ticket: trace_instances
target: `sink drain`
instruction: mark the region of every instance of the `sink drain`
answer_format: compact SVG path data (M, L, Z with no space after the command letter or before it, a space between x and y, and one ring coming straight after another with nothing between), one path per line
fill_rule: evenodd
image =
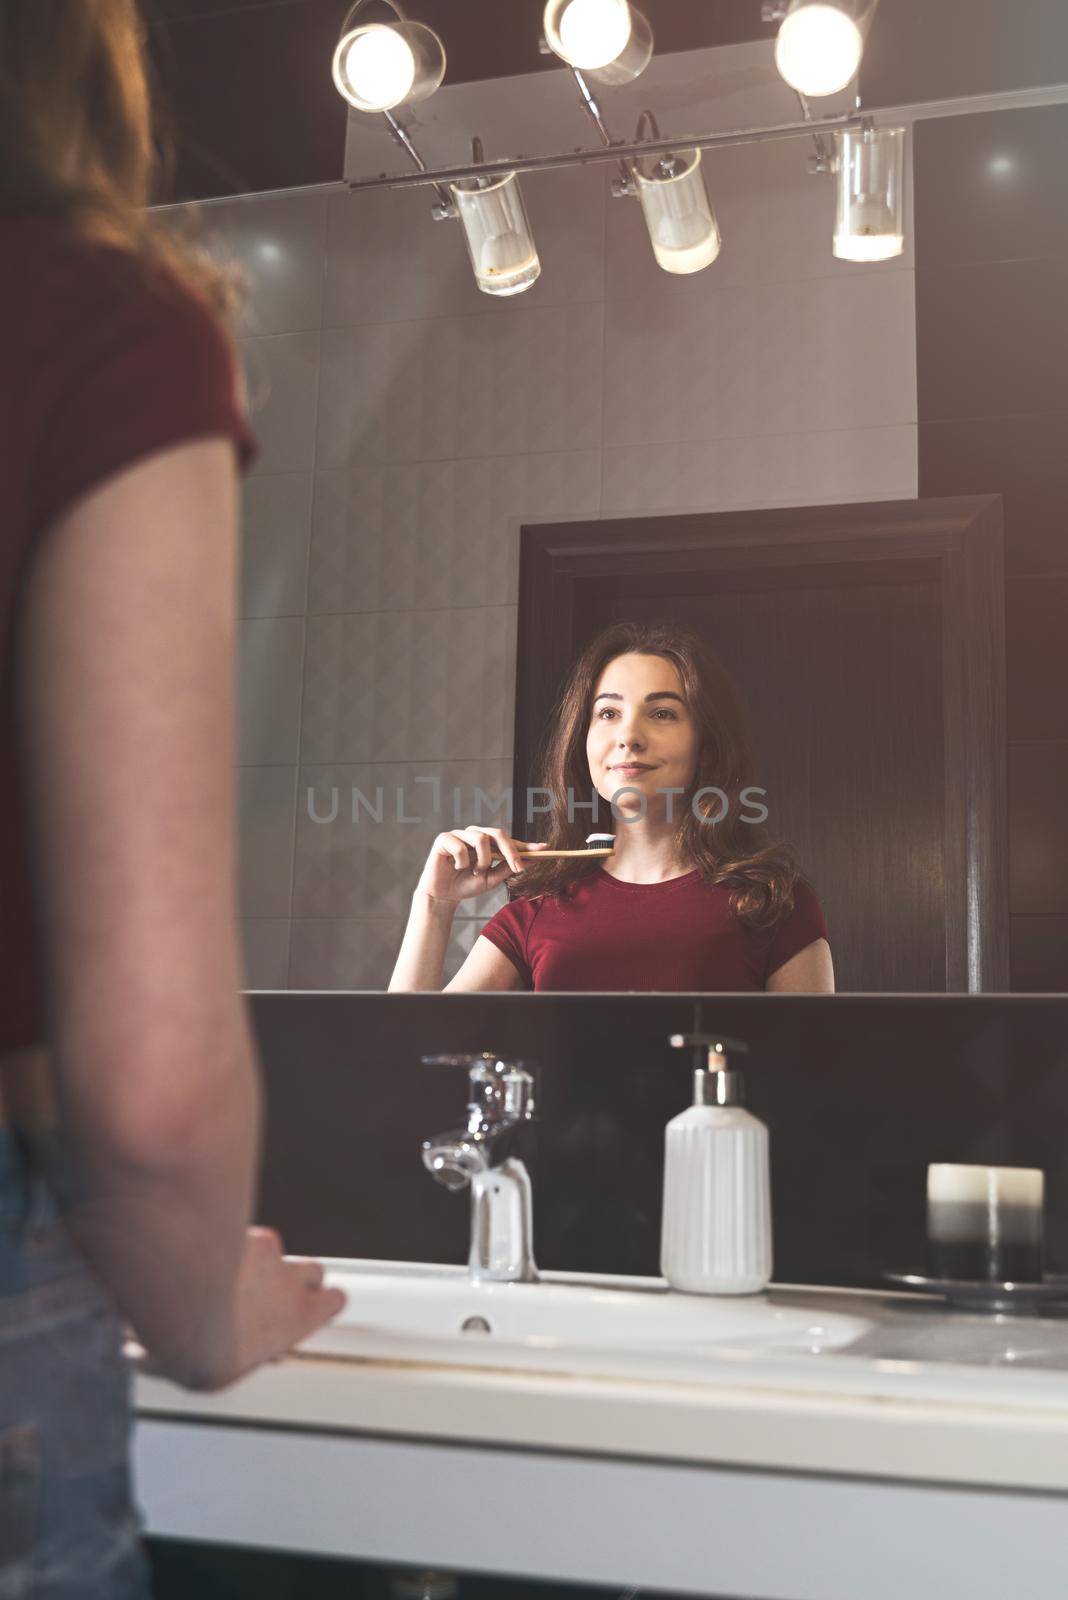
M469 1317L462 1323L460 1332L465 1333L479 1333L488 1334L492 1332L490 1323L483 1317L477 1315Z

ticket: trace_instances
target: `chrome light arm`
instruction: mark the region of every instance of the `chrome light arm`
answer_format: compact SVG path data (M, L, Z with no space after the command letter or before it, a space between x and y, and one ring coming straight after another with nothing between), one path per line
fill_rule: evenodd
M381 112L394 141L406 153L420 173L427 173L428 169L407 131L391 111ZM375 5L385 6L392 13L396 21L403 23L409 20L397 0L354 0L347 13L340 29L339 38L343 38L361 12ZM440 183L433 181L432 186L438 199L431 209L434 220L443 220L455 218L457 214L455 203L449 193Z

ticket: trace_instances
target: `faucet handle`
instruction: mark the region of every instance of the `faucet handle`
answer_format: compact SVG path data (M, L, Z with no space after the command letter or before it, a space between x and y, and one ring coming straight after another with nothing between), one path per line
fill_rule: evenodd
M432 1054L421 1056L422 1064L466 1066L469 1070L470 1105L476 1107L487 1121L516 1120L535 1120L534 1079L522 1060L508 1060L493 1052Z

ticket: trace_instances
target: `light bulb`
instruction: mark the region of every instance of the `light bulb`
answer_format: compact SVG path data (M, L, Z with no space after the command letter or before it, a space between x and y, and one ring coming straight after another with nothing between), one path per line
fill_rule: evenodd
M887 260L903 254L905 236L901 234L873 232L869 234L851 232L834 234L833 253L837 258L865 263Z
M780 26L775 48L776 67L786 82L800 93L815 97L833 94L845 88L856 75L863 50L863 37L854 19L835 4L811 3L790 12Z
M580 69L594 70L608 65L624 52L631 35L631 15L628 0L570 0L561 14L557 23L561 48L567 62Z
M366 111L384 111L401 104L412 89L416 73L416 60L408 41L392 27L382 24L373 24L359 29L340 42L335 60L335 81L341 93L358 109Z
M649 228L650 240L657 263L662 269L675 275L686 275L700 271L716 260L722 246L717 227L696 213L689 217L676 219L665 218Z
M519 292L529 287L534 280L530 276L530 271L537 263L537 256L530 242L517 234L510 232L487 236L482 243L479 266L479 279L496 286L496 292L506 292L509 287Z

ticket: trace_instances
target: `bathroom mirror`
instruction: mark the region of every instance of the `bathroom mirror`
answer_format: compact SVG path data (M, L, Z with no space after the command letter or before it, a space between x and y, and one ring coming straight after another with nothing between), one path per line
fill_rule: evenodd
M1006 24L993 7L883 0L870 43L867 107L899 107L908 135L904 245L900 256L864 265L834 258L835 178L810 171L811 138L711 149L701 164L723 243L717 259L689 276L660 269L637 200L612 197L612 163L555 168L520 179L541 276L509 299L479 292L457 222L432 220L432 190L331 187L207 204L213 236L248 267L253 288L241 345L264 456L247 486L241 637L242 906L250 988L385 989L400 942L412 891L434 834L520 781L534 729L522 720L560 678L559 640L532 625L538 560L626 538L628 522L666 553L685 537L712 551L758 538L800 538L807 552L877 515L879 582L852 601L786 559L776 564L774 607L753 577L705 575L757 720L791 733L763 756L818 892L834 879L828 917L843 990L850 987L845 951L890 940L883 988L1062 990L1068 966L1068 863L1061 824L1068 760L1065 528L1068 434L1062 398L1068 209L1059 167L1068 132L1068 18L1043 0L1028 0ZM768 28L658 56L635 83L598 92L613 134L630 138L639 110L651 107L666 135L796 121L797 99L776 74ZM464 160L477 132L489 157L595 146L569 73L543 62L516 78L449 83L401 118L429 165ZM774 624L790 581L822 630L832 610L852 640L838 687L855 689L856 767L866 813L807 814L819 749L783 711L813 665ZM938 741L957 800L954 854L932 862L934 784L913 795L915 828L895 801L884 847L870 825L873 774L914 728L917 777L923 737ZM346 172L352 182L406 166L381 124L350 114ZM987 959L961 933L950 966L910 958L931 934L917 885L961 926L985 918ZM582 628L681 597L606 580L585 594ZM445 975L456 971L503 891L456 919ZM891 895L898 860L911 884L908 916ZM949 553L946 504L967 501ZM763 671L783 651L781 693Z

